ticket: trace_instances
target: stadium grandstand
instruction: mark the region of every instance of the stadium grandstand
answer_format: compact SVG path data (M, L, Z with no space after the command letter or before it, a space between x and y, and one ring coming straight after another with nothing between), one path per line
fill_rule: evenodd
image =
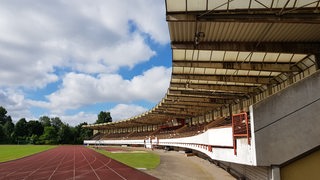
M166 0L166 17L170 34L172 53L172 76L166 95L154 108L143 114L127 119L111 123L86 125L94 131L95 135L89 140L85 140L83 144L126 145L140 145L150 148L154 146L187 149L205 156L238 177L248 179L319 179L320 145L320 70L320 0Z

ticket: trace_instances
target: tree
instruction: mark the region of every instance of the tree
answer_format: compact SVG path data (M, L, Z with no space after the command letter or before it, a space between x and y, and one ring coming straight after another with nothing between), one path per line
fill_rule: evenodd
M19 120L16 124L15 129L14 131L16 135L22 137L26 137L28 135L27 124L27 123L25 118L23 118Z
M95 124L104 123L112 122L112 118L110 112L106 112L102 111L98 114L98 119Z
M34 120L31 120L27 122L28 136L31 137L32 135L36 135L39 136L43 134L44 130L44 128L42 124L38 121Z
M13 140L14 128L15 130L14 124L11 119L10 117L10 121L9 119L3 126L4 135L6 139L6 143L13 143L13 142L14 138Z
M51 126L51 122L49 117L47 116L43 116L39 118L40 123L44 126L43 127Z
M45 127L44 128L44 132L42 136L41 134L40 140L43 142L41 143L48 144L56 144L58 143L57 139L58 137L57 132L55 128L51 126L47 126Z
M58 133L59 139L59 143L64 144L73 144L74 139L74 135L72 131L71 130L70 126L65 124L62 124L61 128Z
M60 130L63 124L63 123L60 119L59 117L53 117L55 118L51 118L51 126L54 127L58 132Z
M0 145L2 143L6 143L6 140L3 126L0 124Z
M6 122L11 120L12 121L11 117L6 115L7 113L7 111L4 107L0 106L0 124L4 125Z
M83 125L87 125L87 123L85 122L83 123L81 123L75 127L75 132L76 142L74 143L78 144L82 144L83 142L83 140L88 139L93 135L93 131L92 129L84 128L83 129Z
M6 119L7 115L6 117L7 112L6 109L1 106L0 107L0 124L3 124L1 125L5 124L6 120Z

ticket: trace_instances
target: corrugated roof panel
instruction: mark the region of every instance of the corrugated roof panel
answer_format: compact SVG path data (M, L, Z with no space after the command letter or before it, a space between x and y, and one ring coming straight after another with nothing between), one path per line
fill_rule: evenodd
M229 35L230 40L238 38L242 38L237 34L241 34L243 29L243 27L241 23L231 23L229 27L230 31L230 37Z
M239 52L233 51L227 51L225 54L223 61L237 61L238 53Z
M183 67L172 67L172 73L182 73L183 71Z
M244 76L248 75L248 71L244 70L237 70L235 74L233 75L237 75Z
M270 75L271 76L277 76L281 74L282 73L276 72L270 72L272 73L268 72Z
M193 73L196 74L204 74L205 68L193 68Z
M192 84L199 84L200 83L199 80L193 80L195 79L188 81ZM188 82L187 80L186 82Z
M262 0L264 1L259 1L260 3L259 3L256 1L251 1L252 3L251 2L251 7L249 8L253 9L262 8L262 9L266 7L263 6L271 7L272 3L274 0ZM262 3L264 5L259 4Z
M247 71L247 76L258 76L260 74L261 76L262 72L258 71Z
M188 41L192 41L194 40L195 28L195 22L169 22L169 28L171 41L182 42Z
M314 62L313 62L309 59L307 59L303 61L303 64L307 66L307 67L311 67L313 64L314 66Z
M225 75L226 73L226 69L217 69L216 72L217 75Z
M281 53L279 57L277 62L290 62L291 58L292 58L293 54Z
M197 50L186 50L186 54L185 59L187 60L191 60L196 59L195 56L197 56Z
M214 29L212 33L212 40L211 38L209 39L205 38L205 41L211 41L216 40L214 41L219 41L219 38L224 35L223 31L224 27L224 23L222 23L216 22L218 23L214 23L212 26L214 27ZM209 32L205 32L205 34L210 34Z
M226 0L208 0L208 9L212 10L213 9L218 10L222 9L226 9L227 6L226 5L222 5L226 3ZM216 8L218 7L220 6L220 8Z
M280 54L281 53L267 53L264 59L264 62L276 62L276 61L278 58Z
M303 31L307 32L305 34L306 37L307 35L307 38L302 40L307 41L308 41L309 38L309 41L317 42L320 41L320 35L319 31L320 27L320 24L309 24L308 26L304 27L303 26Z
M205 72L207 73L205 74L215 74L216 70L217 69L210 68L206 68Z
M273 42L278 42L280 41L285 42L289 42L306 41L315 42L320 40L320 33L318 33L320 28L320 24L312 24L292 23L277 23L272 27L266 36L265 35L264 41Z
M250 23L228 22L211 22L198 22L198 27L197 32L205 32L205 37L200 41L209 42L213 41L220 42L225 41L230 42L234 41L245 42L243 41L252 42L258 41L267 42L288 42L307 41L316 42L320 40L320 33L318 33L320 28L320 24L313 24L291 23ZM194 40L196 22L176 22L174 23L170 22L169 27L172 41L181 42L193 42Z
M248 59L250 59L250 62L262 62L263 61L265 57L265 53L263 52L254 52L256 53L252 53L252 56Z
M186 0L166 0L167 10L168 12L181 11L185 11L186 9Z
M235 75L236 74L238 70L232 69L226 69L226 74L229 75Z
M294 54L294 55L291 60L291 62L297 62L307 57L307 55L305 54Z
M308 7L315 7L317 3L317 1L313 0L296 0L298 1L293 1L289 2L287 6L285 7L290 8L299 7L303 6ZM285 2L284 0L283 1L281 4L275 4L282 7L283 7Z
M230 1L229 4L229 9L247 9L249 6L249 2L251 1L236 0L232 1ZM224 1L227 2L227 0Z
M288 8L303 7L301 6L308 7L316 7L317 5L317 1L313 0L305 0L289 1L287 5L287 0L267 0L259 1L245 0L232 0L234 1L227 0L167 0L167 11L170 12L185 11L187 7L189 12L195 11L218 10L225 10L230 9L228 10L243 9L248 9L249 7L254 10L257 9L276 8L280 9L284 7ZM186 4L187 1L187 5Z
M207 3L206 1L208 0L187 0L187 10L190 11L201 11L206 10Z
M212 52L211 61L223 61L224 57L225 51L214 51Z
M187 50L181 49L175 49L171 52L173 53L172 58L173 56L173 60L185 60L185 51Z
M210 60L211 56L211 51L207 50L200 50L199 55L199 56L198 60L206 61Z
M250 60L251 52L239 52L238 57L238 62L244 62Z

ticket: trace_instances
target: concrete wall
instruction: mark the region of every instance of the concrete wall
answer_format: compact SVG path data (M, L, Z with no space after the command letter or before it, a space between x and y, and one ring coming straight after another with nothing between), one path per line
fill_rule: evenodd
M294 84L287 88L252 106L252 118L254 133L254 145L255 145L257 165L262 166L279 165L303 153L320 145L320 75L320 71L305 79Z

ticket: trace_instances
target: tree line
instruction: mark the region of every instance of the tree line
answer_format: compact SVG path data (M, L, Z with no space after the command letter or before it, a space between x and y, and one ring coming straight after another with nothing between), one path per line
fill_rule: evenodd
M62 121L59 117L55 117L51 118L47 116L43 116L38 119L40 120L32 120L28 121L24 118L22 118L14 124L12 120L11 116L7 115L7 111L4 107L0 106L0 144L82 144L84 139L89 139L93 134L93 130L81 127L88 124L84 122L74 127L70 126ZM112 122L110 112L105 112L101 111L98 116L96 123Z

